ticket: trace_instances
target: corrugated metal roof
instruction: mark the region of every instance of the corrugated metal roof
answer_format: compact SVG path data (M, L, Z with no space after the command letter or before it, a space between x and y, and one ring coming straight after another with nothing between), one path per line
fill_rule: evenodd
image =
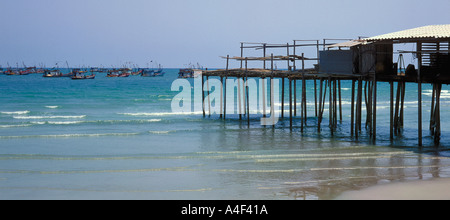
M368 41L387 40L413 39L430 38L450 38L450 24L446 24L444 25L432 25L415 28L396 32L386 34L363 39Z
M350 41L349 41L335 44L327 46L328 48L341 47L351 47L364 43L364 41L354 40Z

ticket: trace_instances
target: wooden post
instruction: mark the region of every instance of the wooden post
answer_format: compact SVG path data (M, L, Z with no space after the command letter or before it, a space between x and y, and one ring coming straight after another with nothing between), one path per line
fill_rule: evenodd
M238 100L239 120L242 120L241 102L241 78L239 77L237 77L238 83Z
M296 40L294 40L293 43L294 47L293 45L293 53L294 57L293 62L293 69L295 72L296 68L296 57L295 59L296 51Z
M390 83L390 140L393 141L394 135L394 116L393 118L394 110L394 91L394 82L392 81L388 82Z
M206 76L207 90L208 101L208 105L209 117L211 116L211 109L210 94L209 80L209 76Z
M249 102L249 95L248 80L247 63L247 58L245 58L245 68L246 84L246 93L247 109L247 120L248 128L250 128L250 119Z
M362 119L361 121L362 115L362 77L359 77L358 82L357 102L357 109L356 118L355 135L357 139L359 135L359 133L361 130L361 125Z
M290 117L290 130L292 131L293 122L292 119L292 82L291 78L287 78L289 79L289 100L290 104L289 105L290 109L289 107Z
M319 110L318 114L319 112L318 121L318 131L320 134L321 129L320 129L322 117L322 95L323 91L322 93L323 87L323 80L321 77L320 82L320 90L319 105L319 109L317 110Z
M330 92L329 99L329 126L331 130L331 134L332 136L334 134L333 130L334 132L333 125L334 120L333 117L333 110L332 93L333 93L332 86L332 82L331 77L330 75L328 79L329 83Z
M317 99L317 90L316 79L314 79L314 89L315 105L315 117L319 116L318 115Z
M355 81L356 80L352 79L352 88L351 92L352 90L351 99L351 135L353 138L354 132L354 120L355 122L354 118L355 106L354 100L355 102Z
M372 134L372 126L371 122L372 118L372 109L371 105L372 95L372 82L370 81L366 81L365 85L364 96L365 96L366 110L366 130L368 126L369 127L369 131L370 137Z
M355 137L358 138L358 129L359 129L358 125L358 121L360 113L359 108L359 104L360 96L359 98L360 82L358 78L357 82L358 80L358 87L356 93L356 107L355 112L356 110L355 117Z
M294 116L297 116L297 97L296 99L297 95L296 84L297 80L295 78L293 81L293 86L294 102Z
M303 120L306 127L307 117L307 107L306 90L305 72L304 55L304 53L302 53L302 100L304 112L304 120Z
M290 71L291 69L290 70L289 57L290 53L289 52L289 43L286 44L287 50L287 58L288 56L287 61L287 70ZM295 60L295 57L294 58Z
M223 118L226 119L226 100L227 98L226 87L228 75L229 61L229 55L227 55L227 59L226 72L224 84L224 105Z
M422 90L421 77L422 59L422 55L421 53L417 53L418 63L418 108L418 144L420 148L423 144L422 143ZM417 51L422 51L422 44L423 43L419 42L417 44Z
M325 107L326 98L328 83L328 79L327 79L323 82L325 82L324 85L324 93L322 101L321 114L320 112L321 116L321 122L323 119L323 114Z
M240 47L241 51L241 56L240 56L242 59L243 55L243 43L241 43L241 49ZM242 70L243 66L243 61L244 60L240 59L240 67Z
M396 135L397 134L399 126L399 109L400 99L401 87L401 83L399 82L397 82L397 89L396 102L395 107L394 122L393 126L395 130Z
M262 81L262 99L263 115L264 119L266 116L266 101L265 103L267 96L266 98L265 87L265 79L263 76Z
M373 95L373 119L372 123L373 127L373 141L376 141L376 123L377 117L376 119L377 105L377 81L376 74L374 74L374 78Z
M333 127L334 129L337 128L337 80L335 79L333 79Z
M270 107L271 119L272 117L274 121L275 119L275 115L274 100L274 93L273 88L274 90L273 73L274 68L273 61L273 54L271 54L271 69L270 86ZM275 124L273 120L272 126L274 129L275 125Z
M304 113L303 106L304 108L303 103L303 81L304 81L302 78L302 89L301 104L301 109L300 107L301 115L300 113L301 119L301 132L303 132L304 126L303 128L304 124Z
M273 119L272 124L273 129L275 126L275 116L276 112L275 114L274 101L274 79L272 76L270 79L270 94L271 100L270 98L271 102L270 104L271 112L271 118Z
M436 83L432 83L432 98L431 103L430 120L430 126L429 128L431 132L431 135L435 134L434 133L433 129L434 121L435 118L434 117L435 98L436 94Z
M265 61L266 53L266 45L264 42L263 47L263 58L264 56L263 63L263 69L266 69L266 59Z
M400 117L400 123L399 130L400 132L400 128L403 128L404 122L404 104L406 88L406 82L404 81L401 82L402 88L401 102Z
M436 126L434 134L434 142L436 146L438 146L440 141L441 132L440 115L440 98L442 85L443 84L439 83L435 86L437 87L436 94L436 103L435 112L434 117L435 115L435 120Z
M201 77L202 81L202 89L201 87L202 91L202 109L204 119L206 117L205 108L205 103L204 99L205 101L204 86L204 79L203 72Z
M246 88L245 83L246 79L244 75L243 74L242 81L243 79L242 83L243 89L242 87L243 91L243 109L244 117L247 113L246 109Z
M285 79L283 75L282 78L282 90L281 105L281 118L284 118L284 103L285 91L284 93L285 87Z
M341 81L339 78L338 83L339 99L339 106L340 118L340 122L341 124L343 119L342 110L342 102L341 87Z
M224 88L223 83L223 77L221 74L220 79L221 82L220 87L220 118L223 118L223 86Z

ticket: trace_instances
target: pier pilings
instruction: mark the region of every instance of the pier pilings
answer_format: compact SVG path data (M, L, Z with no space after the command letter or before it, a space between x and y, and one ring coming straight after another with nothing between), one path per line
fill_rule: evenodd
M390 87L389 105L390 109L389 139L393 141L401 136L404 123L405 94L407 77L379 77L373 74L354 74L350 75L340 74L322 74L312 69L291 70L257 69L248 69L247 60L243 60L245 64L244 68L219 70L207 70L203 72L201 77L207 77L202 81L206 86L202 91L208 95L202 95L204 108L211 108L208 78L218 76L223 84L220 89L220 118L225 119L227 114L226 83L227 78L236 78L238 87L237 107L239 116L239 120L243 120L243 114L247 117L247 124L250 129L250 116L256 113L250 112L250 87L248 83L250 77L261 81L262 101L262 111L263 117L274 114L274 94L273 79L278 78L281 82L281 118L285 118L285 99L288 99L289 130L293 131L295 121L300 123L299 129L302 134L307 126L315 126L308 122L308 117L316 117L317 134L324 130L323 123L326 104L328 104L328 128L331 135L335 135L336 130L343 121L341 81L351 81L350 126L349 135L356 140L360 139L363 126L363 115L365 115L365 129L370 140L374 142L377 140L377 89L378 83L388 83ZM441 135L440 105L441 83L433 83L431 112L429 128L437 146ZM313 84L314 96L314 112L308 112L307 103L307 81L319 82L319 85ZM301 91L296 91L296 81L301 81ZM422 145L421 129L419 129L419 140L418 146ZM285 81L288 85L288 96L285 98ZM421 118L421 108L419 108L417 117ZM301 112L299 118L295 114L297 110ZM297 100L297 92L300 92L300 99ZM297 108L297 101L301 105ZM212 115L209 110L208 116Z

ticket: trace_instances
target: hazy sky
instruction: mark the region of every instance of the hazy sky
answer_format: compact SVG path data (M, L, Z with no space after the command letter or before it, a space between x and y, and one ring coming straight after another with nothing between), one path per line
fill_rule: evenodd
M67 60L70 66L120 66L129 61L144 68L151 59L167 67L183 67L187 64L197 62L206 67L224 67L226 61L218 56L240 56L240 42L292 43L293 39L356 38L360 36L373 36L426 25L450 23L450 0L375 0L369 1L359 0L210 0L0 0L0 65L6 68L7 62L12 66L24 63L29 66L43 63L48 67L53 67L57 61L64 65ZM277 55L280 51L272 51Z

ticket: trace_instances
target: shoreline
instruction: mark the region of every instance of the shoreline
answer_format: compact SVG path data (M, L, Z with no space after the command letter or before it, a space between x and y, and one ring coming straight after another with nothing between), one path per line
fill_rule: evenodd
M411 181L390 183L369 187L361 190L349 191L343 193L335 198L334 200L450 200L450 191L448 188L450 185L450 178L433 178L435 179L423 180L415 180Z

